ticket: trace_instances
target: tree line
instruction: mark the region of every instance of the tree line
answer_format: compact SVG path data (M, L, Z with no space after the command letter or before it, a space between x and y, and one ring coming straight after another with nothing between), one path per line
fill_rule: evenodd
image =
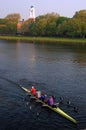
M29 22L29 20L24 21L19 31L20 34L27 36L37 36L46 37L44 36L51 37L61 37L78 38L86 38L86 10L81 10L77 12L76 11L73 17L71 18L60 16L59 14L55 13L50 13L36 17L35 22ZM17 26L17 24L20 18L21 18L20 14L11 14L7 16L3 19L0 19L0 34L2 35L6 34L8 35L12 35L12 34L14 35L18 33Z
M20 14L14 13L15 14L10 14L5 17L4 19L0 19L0 35L15 35L17 31L17 25L18 21L21 17Z

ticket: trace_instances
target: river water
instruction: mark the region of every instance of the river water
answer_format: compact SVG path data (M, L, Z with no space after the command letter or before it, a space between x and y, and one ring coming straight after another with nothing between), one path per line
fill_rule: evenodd
M1 40L0 43L0 130L79 130L86 129L86 45L82 44L83 45L77 44L73 44L39 43L34 43L15 41L7 41ZM23 91L19 85L20 84L24 86L29 89L30 89L33 84L37 89L40 89L44 94L45 92L48 96L52 95L55 96L55 101L58 102L60 101L60 96L64 99L62 104L58 106L67 113L78 121L78 124L76 125L67 120L59 115L53 112L46 108L42 107L42 105L30 99L30 97ZM78 108L77 112L74 111L74 106ZM68 107L67 102L70 101L70 105L72 106Z

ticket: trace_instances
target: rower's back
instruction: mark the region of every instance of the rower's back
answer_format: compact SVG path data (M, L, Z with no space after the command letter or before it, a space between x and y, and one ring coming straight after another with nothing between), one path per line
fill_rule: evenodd
M37 98L41 98L41 91L37 90L36 92L36 96Z

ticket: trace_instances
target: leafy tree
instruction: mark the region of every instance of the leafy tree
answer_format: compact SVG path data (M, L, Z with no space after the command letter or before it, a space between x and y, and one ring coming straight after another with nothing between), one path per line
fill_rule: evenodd
M17 27L17 23L20 18L20 15L18 14L9 14L11 15L7 15L4 19L0 19L0 34L8 34L6 35L11 34L16 34L17 30L16 25Z
M56 22L57 26L57 28L56 32L57 36L60 36L65 37L65 33L69 27L67 26L67 22L70 18L60 16L57 20Z
M50 22L48 22L46 26L46 28L45 35L48 36L56 36L56 22L54 21Z
M5 26L6 24L6 29L5 33L8 34L16 34L17 30L17 25L18 21L20 18L20 14L14 13L15 14L10 14L6 16L4 20L6 20Z
M52 14L47 14L40 16L36 18L36 22L32 24L30 24L29 28L30 34L30 36L32 32L32 35L39 36L52 36L56 35L56 23L57 19L59 16L59 15L55 13L50 13Z
M61 24L65 21L68 21L70 18L60 16L59 18L58 16L57 22L56 20L57 25Z
M81 10L77 12L76 12L74 16L72 17L75 18L81 19L85 21L86 21L86 10Z
M16 13L12 14L10 14L5 17L5 19L12 21L14 21L19 22L17 21L21 18L20 14Z
M23 22L21 28L20 29L20 33L25 35L28 31L28 27L29 25L28 20L27 20Z
M86 36L86 10L81 10L77 12L76 12L73 18L75 18L79 21L77 22L80 23L81 30L80 34L80 38L81 37L85 38Z
M78 37L85 38L86 36L86 23L85 25L86 21L86 11L85 10L81 10L83 11L76 12L73 18L71 18L67 20L63 20L61 23L62 24L58 24L57 31L57 35L63 37ZM61 22L58 22L60 18L57 20L57 23L59 23Z

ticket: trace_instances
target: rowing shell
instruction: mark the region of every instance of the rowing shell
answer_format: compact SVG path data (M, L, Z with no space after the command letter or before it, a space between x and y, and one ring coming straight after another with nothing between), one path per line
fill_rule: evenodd
M62 116L70 121L75 124L77 124L77 121L73 118L67 114L62 110L58 107L52 108L54 107L52 107L40 100L41 99L35 98L42 103L42 104L50 109L55 112ZM21 86L22 89L31 95L31 94L30 90L26 89L28 88L22 87Z

